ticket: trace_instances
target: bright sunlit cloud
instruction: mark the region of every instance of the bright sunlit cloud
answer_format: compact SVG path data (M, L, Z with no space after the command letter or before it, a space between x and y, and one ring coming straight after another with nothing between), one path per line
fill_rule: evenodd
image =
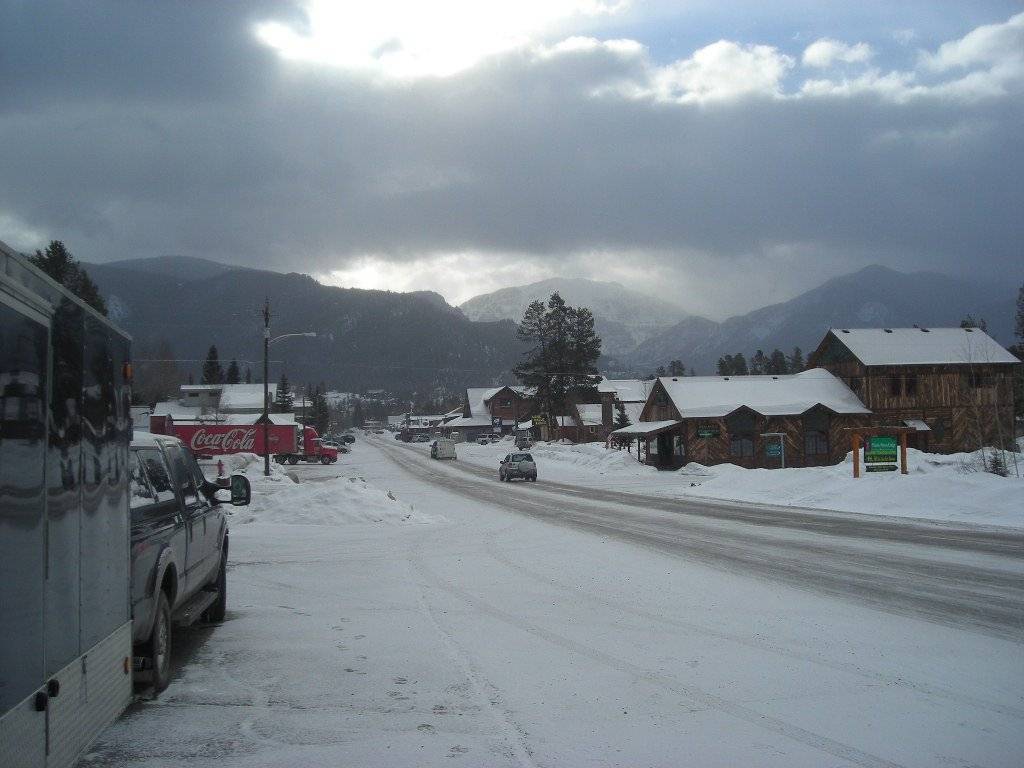
M326 0L309 0L307 6L308 30L298 30L287 24L269 21L258 24L255 30L257 37L285 58L333 65L342 68L400 78L451 75L471 67L486 57L530 44L542 35L554 33L562 26L588 18L614 15L625 9L630 0L520 0L514 3L493 3L476 0L449 0L431 3L402 0L384 0L372 3L337 3Z

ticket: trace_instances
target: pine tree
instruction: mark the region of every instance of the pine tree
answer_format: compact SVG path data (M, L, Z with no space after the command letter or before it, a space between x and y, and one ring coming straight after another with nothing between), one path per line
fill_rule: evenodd
M365 419L361 398L357 398L353 401L352 408L352 425L355 427L360 428L365 424Z
M774 375L782 375L788 373L788 363L785 354L780 350L776 348L772 352L768 360L766 368L766 373Z
M655 377L657 378L664 377L668 375L668 373L665 366L658 366L655 372Z
M252 374L251 367L246 366L244 381L247 385L252 383Z
M218 351L215 345L210 345L206 359L203 365L201 383L204 384L220 384L224 383L224 373L219 361Z
M239 384L241 381L241 377L239 367L236 360L232 358L225 375L225 384Z
M286 375L282 373L281 377L278 384L271 409L273 413L289 413L293 411L294 398Z
M613 429L618 429L630 426L632 424L626 411L624 405L621 401L616 401L616 415L613 424Z
M806 366L800 346L795 346L788 360L788 368L790 373L798 373L804 370Z
M734 374L734 364L732 355L727 354L717 360L717 374L720 376L729 376Z
M670 361L668 368L668 376L678 377L685 376L686 367L679 359Z
M732 375L749 375L750 372L748 368L747 362L742 352L738 352L733 358L733 368Z
M327 433L328 428L330 421L330 409L325 395L319 386L312 390L312 394L309 400L307 410L306 424L313 426L319 434L323 435Z
M758 349L752 358L750 363L749 370L750 374L755 375L761 375L766 373L768 366L768 359L762 350Z
M108 313L107 306L96 285L85 270L66 248L62 241L52 240L44 252L37 250L34 255L29 257L30 262L106 317Z
M960 325L961 328L976 328L982 330L983 332L987 332L987 321L983 318L978 321L970 314L961 320Z

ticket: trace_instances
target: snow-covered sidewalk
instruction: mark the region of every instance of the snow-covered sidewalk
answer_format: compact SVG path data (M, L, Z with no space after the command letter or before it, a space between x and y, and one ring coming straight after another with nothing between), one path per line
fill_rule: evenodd
M682 499L689 497L963 523L1024 528L1024 479L1015 476L1011 453L1007 454L1011 476L1003 477L977 470L978 458L975 454L940 455L908 450L908 474L872 473L855 480L852 475L852 457L835 466L775 470L747 469L728 464L705 467L693 462L676 472L660 471L637 462L635 453L605 448L601 443L582 444L538 443L530 450L537 463L540 479L600 489ZM514 449L509 438L493 444L462 443L457 446L459 460L496 470L501 457ZM1024 452L1017 457L1024 475Z

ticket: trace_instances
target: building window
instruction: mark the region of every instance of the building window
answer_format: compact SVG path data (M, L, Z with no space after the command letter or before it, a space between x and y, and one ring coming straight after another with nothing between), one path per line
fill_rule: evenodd
M591 434L595 434L596 432L596 427L594 426L590 426L588 427L590 435Z
M512 404L512 400L510 399L505 399L500 402L500 407L505 408L511 408Z
M976 389L989 388L995 386L994 377L988 375L977 373L971 373L969 376L969 384L971 388Z
M904 377L903 394L908 397L915 397L917 394L918 379L916 375L908 375Z
M752 435L733 435L730 440L730 456L740 458L752 458L754 455L754 441Z
M828 438L827 433L820 431L810 431L805 432L804 447L805 456L818 456L829 454Z

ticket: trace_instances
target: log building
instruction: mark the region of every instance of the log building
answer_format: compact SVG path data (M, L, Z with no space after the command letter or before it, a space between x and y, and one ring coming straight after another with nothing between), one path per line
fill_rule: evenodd
M851 448L844 428L870 425L872 416L866 407L840 379L823 369L814 369L791 375L660 377L654 384L637 423L611 433L617 437L637 439L643 447L646 463L663 468L677 468L692 461L707 465L730 463L749 468L779 468L809 466L839 463Z
M841 379L873 413L875 425L914 427L908 445L931 452L950 453L977 450L980 446L1007 444L1012 440L1014 427L1013 377L1020 361L980 329L972 328L830 329L809 360L809 365L824 368Z

